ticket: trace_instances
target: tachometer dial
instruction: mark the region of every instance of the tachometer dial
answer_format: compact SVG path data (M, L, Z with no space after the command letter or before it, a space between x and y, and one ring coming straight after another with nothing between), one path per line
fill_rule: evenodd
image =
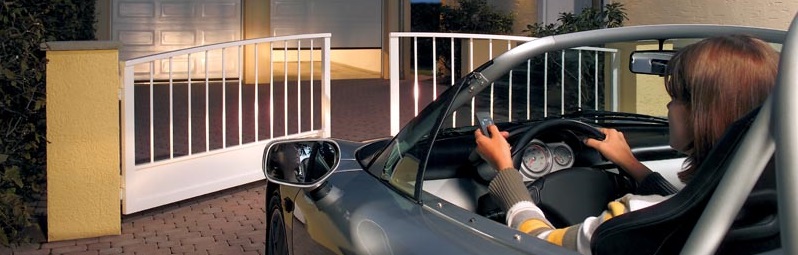
M522 159L526 174L533 178L541 176L545 174L550 170L551 164L551 153L547 147L543 144L538 142L531 142L524 150Z
M566 167L570 166L573 162L573 157L574 159L573 153L569 148L563 145L554 148L552 151L554 162L561 166L565 166Z

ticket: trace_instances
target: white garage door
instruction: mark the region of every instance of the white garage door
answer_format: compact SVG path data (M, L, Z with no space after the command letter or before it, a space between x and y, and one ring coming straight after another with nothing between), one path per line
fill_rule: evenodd
M241 0L114 0L112 7L112 39L124 44L120 50L120 60L124 60L169 51L203 45L237 40L241 40L242 14ZM203 56L192 56L190 60L185 57L172 60L172 71L179 75L188 72L204 74L207 61L209 73L213 76L220 76L222 66L222 51L208 52L208 60ZM237 49L227 49L224 54L226 74L237 76L238 60ZM158 80L165 77L170 68L167 61L155 63L153 72ZM149 65L142 65L136 69L136 73L150 75Z
M382 36L382 0L271 0L271 30L273 36L278 36L317 33L332 33L331 46L335 48L380 48Z

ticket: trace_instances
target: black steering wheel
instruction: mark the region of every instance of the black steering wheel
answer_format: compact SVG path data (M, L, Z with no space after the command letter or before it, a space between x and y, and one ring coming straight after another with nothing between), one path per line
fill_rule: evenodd
M553 172L538 178L533 182L526 185L534 201L544 212L548 220L556 227L564 227L580 223L590 216L597 216L606 209L607 203L618 197L618 194L625 194L627 191L619 191L619 187L627 187L625 178L616 174L586 166L574 167ZM588 137L600 140L605 138L604 134L594 127L579 121L567 119L554 119L542 122L526 131L514 144L512 151L514 165L517 169L521 169L524 148L532 140L544 133L556 130L568 130L579 136L580 141Z

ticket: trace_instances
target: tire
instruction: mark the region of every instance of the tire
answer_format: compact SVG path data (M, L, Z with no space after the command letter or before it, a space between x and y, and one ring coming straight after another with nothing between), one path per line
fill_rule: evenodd
M280 194L276 189L269 197L267 207L267 220L268 218L267 233L266 254L271 255L288 255L288 247L286 235L286 229L284 221Z

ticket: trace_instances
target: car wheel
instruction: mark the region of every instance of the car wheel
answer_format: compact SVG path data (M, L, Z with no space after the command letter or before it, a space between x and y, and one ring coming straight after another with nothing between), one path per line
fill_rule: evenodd
M268 211L267 215L268 219L267 240L267 254L272 255L287 255L288 251L286 235L286 230L284 222L283 214L280 196L278 191L274 191L270 198L269 198L267 207Z

